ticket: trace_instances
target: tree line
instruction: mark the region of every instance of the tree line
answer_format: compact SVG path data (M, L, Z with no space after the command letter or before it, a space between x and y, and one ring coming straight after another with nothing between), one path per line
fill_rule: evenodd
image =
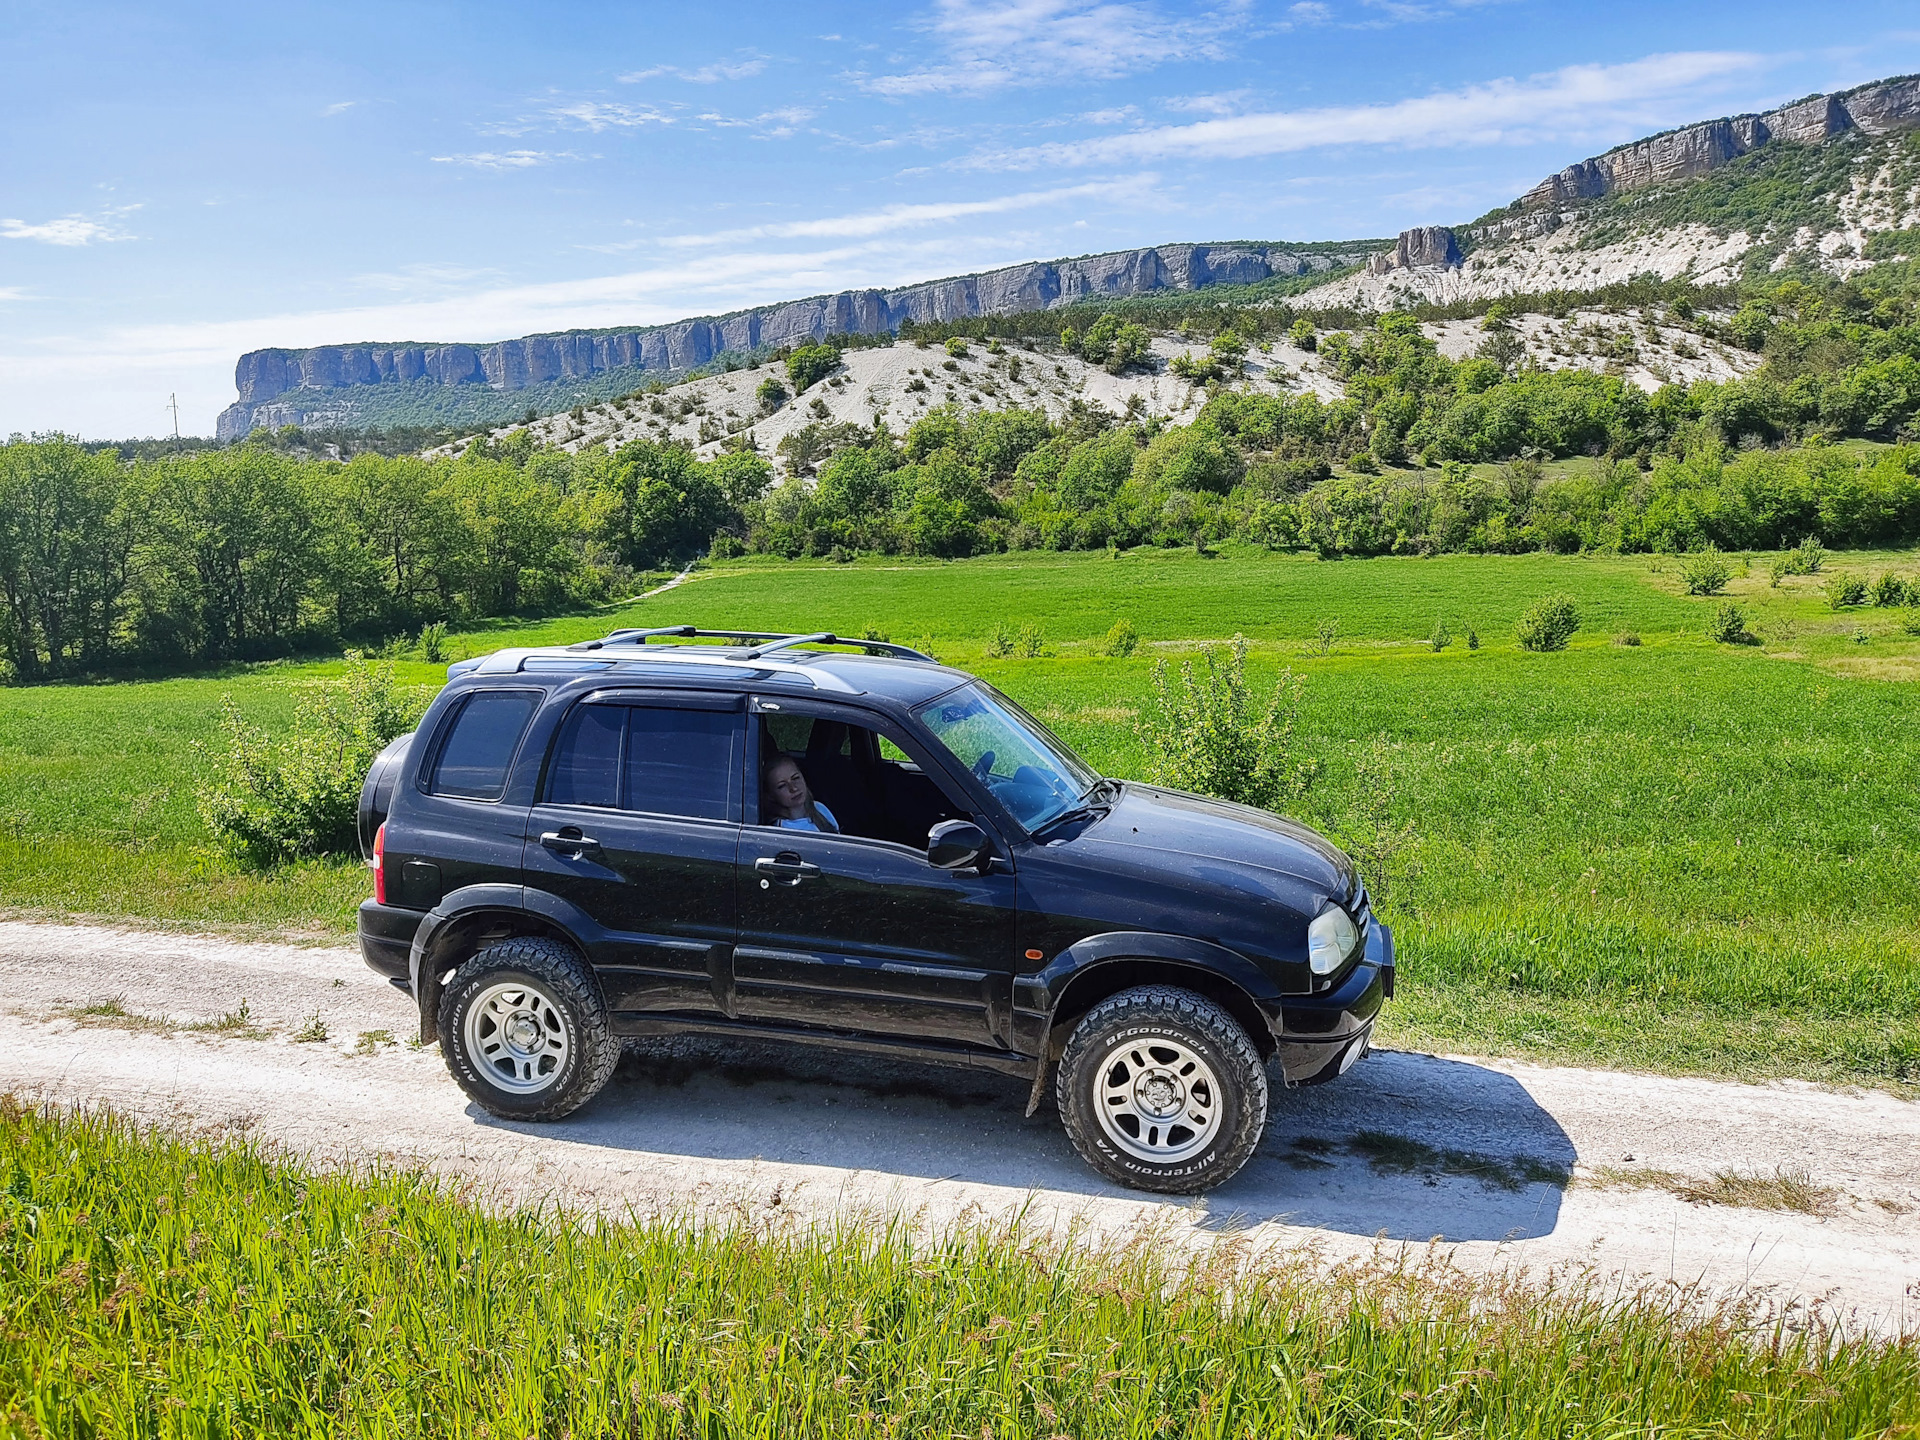
M538 450L524 429L499 442L476 443L455 460L358 454L347 462L302 460L261 444L125 461L62 437L17 439L0 447L0 666L17 682L136 667L170 669L277 655L322 643L378 641L434 621L550 611L605 600L650 567L705 549L715 532L734 525L771 480L771 466L754 454L731 454L705 464L683 449L636 442L615 453Z

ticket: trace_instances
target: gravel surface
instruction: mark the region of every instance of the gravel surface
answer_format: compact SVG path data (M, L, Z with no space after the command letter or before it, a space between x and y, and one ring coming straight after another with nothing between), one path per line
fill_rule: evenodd
M1610 1277L1765 1288L1781 1301L1825 1298L1881 1329L1920 1325L1920 1104L1875 1092L1840 1092L1795 1082L1753 1085L1378 1051L1336 1085L1276 1095L1271 1129L1253 1161L1230 1185L1195 1201L1144 1197L1108 1184L1075 1158L1050 1106L1023 1119L1027 1084L1000 1076L848 1057L812 1047L683 1040L636 1045L599 1101L562 1123L535 1126L496 1121L469 1103L447 1075L437 1049L412 1047L412 1002L370 974L354 952L74 925L0 922L0 1088L37 1101L102 1105L191 1129L269 1139L327 1163L387 1161L428 1166L499 1202L554 1202L646 1215L781 1210L809 1222L908 1212L931 1224L1023 1212L1029 1224L1115 1232L1154 1221L1199 1236L1233 1232L1261 1243L1318 1245L1331 1259L1370 1252L1380 1241L1440 1242L1467 1268L1589 1266ZM1824 1216L1690 1201L1674 1192L1719 1174L1771 1177L1784 1168L1832 1191Z

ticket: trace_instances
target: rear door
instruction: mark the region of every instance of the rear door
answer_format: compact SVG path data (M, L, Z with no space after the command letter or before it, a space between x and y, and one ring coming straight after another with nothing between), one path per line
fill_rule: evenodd
M926 859L924 835L915 846L896 838L790 830L760 824L758 783L748 787L749 824L742 830L739 940L734 953L734 1002L739 1018L840 1028L877 1034L1001 1048L1009 1043L1011 977L1014 970L1015 885L1010 866L1004 858L986 875L957 874L932 867ZM915 743L882 717L784 698L759 702L771 713L867 728L938 774L915 751ZM780 733L755 721L748 730L757 777ZM824 773L814 792L837 815L835 796ZM951 794L947 802L964 814L965 801Z
M739 697L624 691L591 695L563 720L527 830L525 870L530 907L542 891L589 917L591 925L575 923L613 1012L714 1014L721 1011L730 950L737 930L736 867L740 833L745 719Z

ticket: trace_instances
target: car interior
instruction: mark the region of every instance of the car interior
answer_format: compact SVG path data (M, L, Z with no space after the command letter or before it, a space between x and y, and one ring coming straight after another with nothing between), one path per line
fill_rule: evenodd
M943 820L968 817L968 811L954 803L938 785L890 741L872 730L842 721L797 714L761 715L760 755L763 768L777 751L798 763L816 800L827 805L844 834L888 841L924 851L931 827Z

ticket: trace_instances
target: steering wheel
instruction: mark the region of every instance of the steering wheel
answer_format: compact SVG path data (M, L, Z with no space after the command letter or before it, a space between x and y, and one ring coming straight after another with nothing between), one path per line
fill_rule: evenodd
M986 784L989 780L996 754L993 750L987 750L978 757L971 768L971 772L975 778Z

